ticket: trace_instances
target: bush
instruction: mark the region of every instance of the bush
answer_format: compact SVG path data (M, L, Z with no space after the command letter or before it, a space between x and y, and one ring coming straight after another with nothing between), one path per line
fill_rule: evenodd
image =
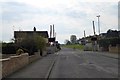
M17 55L19 55L25 52L21 49L18 49L16 52Z
M29 55L34 55L34 52L37 52L39 49L41 54L39 55L42 55L42 53L46 46L46 43L43 37L39 36L33 36L35 37L30 38L32 37L26 37L20 42L16 44L19 48L23 49L23 51L29 53Z
M102 47L106 47L107 48L110 44L110 43L108 39L102 39L97 42L99 42L99 46Z
M47 49L46 48L46 42L44 38L40 36L35 36L35 43L37 47L38 50L39 48L40 52L41 57L42 56L43 50Z
M110 44L112 46L117 46L115 45L120 44L119 40L120 42L120 38L116 37L117 38L110 38L102 39L98 41L100 46L100 47L104 47L108 48Z
M2 54L16 54L16 52L17 48L16 48L14 43L2 43Z
M110 41L110 45L115 46L118 44L120 44L120 38L113 38L109 39Z
M34 52L38 52L36 51L40 50L40 55L42 55L43 49L44 51L46 47L46 43L43 37L39 36L36 36L32 38L30 37L25 37L21 42L17 43L2 43L2 54L16 54L17 51L19 55L21 52L21 50L18 49L22 49L23 51L22 52L26 52L30 55L34 55Z
M33 38L25 37L27 38L24 38L21 42L16 44L19 48L23 49L23 51L29 53L29 55L34 55L34 52L37 52L37 47Z

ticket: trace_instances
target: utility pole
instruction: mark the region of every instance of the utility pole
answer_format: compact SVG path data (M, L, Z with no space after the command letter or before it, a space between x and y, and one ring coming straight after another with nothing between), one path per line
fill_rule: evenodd
M52 35L52 25L50 25L50 39Z
M93 22L93 27L94 37L95 35L95 31L94 20Z
M86 34L84 29L84 39L86 45Z
M55 41L56 39L56 31L55 33Z
M53 37L55 37L55 35L54 24L53 25Z
M96 40L96 36L95 33L96 35L95 30L94 20L93 23L93 30L94 34L93 41L92 46L93 44L93 51L96 51L96 44L97 46Z
M95 17L98 17L98 30L100 36L100 20L99 19L100 15L99 15Z
M95 17L98 17L98 30L99 34L98 41L100 38L100 20L99 19L100 15L99 15ZM98 51L100 49L99 42L98 43Z
M86 36L85 30L84 29L84 39Z

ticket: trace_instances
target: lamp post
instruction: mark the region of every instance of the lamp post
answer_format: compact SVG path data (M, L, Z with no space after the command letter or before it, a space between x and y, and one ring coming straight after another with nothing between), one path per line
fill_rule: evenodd
M95 17L98 17L98 30L100 36L100 20L99 19L100 15L99 15Z

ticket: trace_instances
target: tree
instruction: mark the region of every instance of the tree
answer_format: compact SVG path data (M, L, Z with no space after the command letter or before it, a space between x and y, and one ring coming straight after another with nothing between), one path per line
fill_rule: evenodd
M76 38L77 40L76 35L71 35L70 40L72 44L75 44L76 42Z
M15 38L13 38L12 37L11 42L15 42Z
M64 42L67 46L68 45L72 43L68 40L64 40L66 41Z
M20 48L24 50L24 52L28 52L30 56L31 55L34 55L34 52L38 51L37 50L37 46L35 42L34 38L26 37L24 38L19 42L17 43L16 44L19 50L19 48Z
M40 52L41 57L44 49L45 51L46 46L46 42L44 38L40 36L35 36L35 43L37 47L40 51Z
M41 57L44 49L45 51L46 46L46 42L44 38L40 36L36 35L34 36L31 38L32 37L27 37L26 35L26 37L21 40L23 41L20 41L20 42L16 44L19 48L17 49L21 48L19 49L23 49L25 51L23 52L28 52L30 56L31 55L34 55L34 52L38 52L36 51L40 50L40 53Z

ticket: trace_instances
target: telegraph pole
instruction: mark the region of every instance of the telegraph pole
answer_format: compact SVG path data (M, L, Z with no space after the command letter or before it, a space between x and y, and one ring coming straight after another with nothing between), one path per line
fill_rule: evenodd
M85 30L84 29L84 39L86 36Z
M93 22L93 27L94 37L95 35L95 31L94 20Z
M50 25L50 39L52 35L52 25Z
M56 39L56 31L55 33L55 41Z
M95 28L94 21L93 22L93 29L94 35L92 39L93 41L92 46L93 44L93 51L96 51L96 45L97 47L96 38Z
M53 25L53 39L55 36L54 24Z

